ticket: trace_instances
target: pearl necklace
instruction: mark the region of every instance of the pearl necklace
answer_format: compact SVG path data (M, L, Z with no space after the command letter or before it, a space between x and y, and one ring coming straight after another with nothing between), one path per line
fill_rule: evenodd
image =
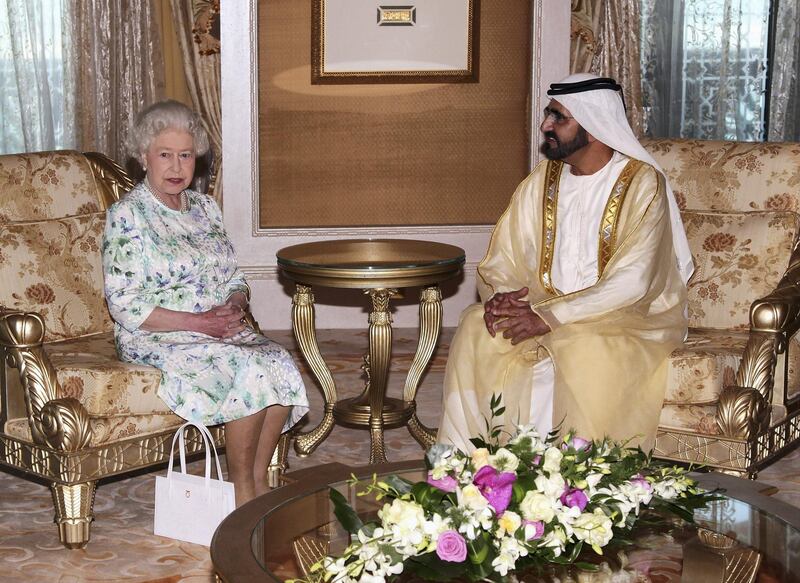
M175 210L166 202L156 190L151 187L147 178L145 178L144 182L145 186L152 195L162 204L171 210ZM179 212L184 213L188 211L188 196L185 190L179 194L180 201L180 205Z

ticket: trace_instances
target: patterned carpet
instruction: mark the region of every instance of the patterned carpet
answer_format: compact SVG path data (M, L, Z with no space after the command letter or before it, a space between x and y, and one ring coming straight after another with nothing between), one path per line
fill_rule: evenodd
M33 483L0 471L0 580L4 582L28 581L65 583L122 581L132 583L212 583L214 579L207 547L173 541L152 535L153 516L154 476L162 470L100 485L97 490L91 543L84 550L65 550L59 542L53 520L52 500L48 486ZM360 367L367 345L366 331L336 331L319 332L320 346L335 378L340 395L345 397L357 395L363 386ZM335 427L331 435L311 457L301 459L290 453L291 470L333 461L358 465L366 462L369 452L369 439L366 431ZM447 329L418 394L418 412L423 423L434 427L438 420L445 357L453 329ZM800 451L796 450L761 473L759 481L777 486L779 490L775 496L800 508ZM416 330L397 329L394 336L389 396L399 396L416 346ZM387 455L391 461L421 458L423 452L405 429L393 429L386 433ZM306 428L314 427L320 418L322 397L305 369L312 412ZM269 335L288 347L295 348L290 332L281 331Z

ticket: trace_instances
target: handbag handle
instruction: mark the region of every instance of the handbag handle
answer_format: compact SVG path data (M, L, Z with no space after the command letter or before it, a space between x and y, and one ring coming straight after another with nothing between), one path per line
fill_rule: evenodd
M167 478L169 478L173 470L175 446L177 440L179 448L179 455L181 466L181 473L186 474L186 469L185 436L184 438L185 429L191 426L195 427L203 440L205 448L205 470L204 474L207 482L211 479L211 458L212 454L216 465L217 475L217 479L221 481L222 477L221 467L218 454L214 442L213 437L210 432L204 425L191 422L186 422L177 430L173 437L170 453Z

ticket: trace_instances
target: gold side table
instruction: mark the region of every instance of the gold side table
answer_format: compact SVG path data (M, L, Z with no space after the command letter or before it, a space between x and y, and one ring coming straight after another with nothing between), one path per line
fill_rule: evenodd
M412 436L425 448L434 443L435 433L420 422L417 416L415 399L420 379L431 358L440 334L442 317L441 293L438 284L461 273L465 259L464 251L460 247L428 241L389 239L357 239L314 242L286 247L277 252L278 267L285 276L295 282L296 288L292 303L293 330L301 351L323 390L325 403L323 417L315 429L296 435L295 450L299 456L309 455L325 440L336 424L370 429L370 463L387 462L383 433L385 429L407 425ZM360 289L371 298L369 318L369 346L364 365L367 381L363 392L355 398L338 400L335 382L320 352L316 338L314 299L312 289L314 285L326 287ZM421 286L419 313L419 339L417 349L406 378L402 400L385 396L391 355L392 331L389 301L402 288Z

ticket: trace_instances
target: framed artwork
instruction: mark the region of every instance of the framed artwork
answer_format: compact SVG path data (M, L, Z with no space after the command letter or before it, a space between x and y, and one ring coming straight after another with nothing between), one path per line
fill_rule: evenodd
M406 0L396 4L389 0L312 0L311 84L478 82L479 0Z

